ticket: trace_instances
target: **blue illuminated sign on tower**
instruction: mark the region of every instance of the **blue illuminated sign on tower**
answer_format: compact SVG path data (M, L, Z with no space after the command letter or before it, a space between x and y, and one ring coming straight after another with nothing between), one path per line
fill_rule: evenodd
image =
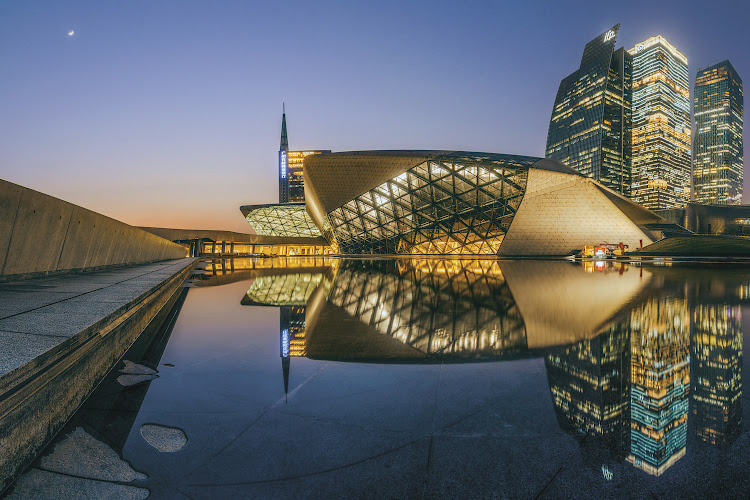
M280 173L281 179L285 179L287 175L287 152L282 150L281 152L280 150Z

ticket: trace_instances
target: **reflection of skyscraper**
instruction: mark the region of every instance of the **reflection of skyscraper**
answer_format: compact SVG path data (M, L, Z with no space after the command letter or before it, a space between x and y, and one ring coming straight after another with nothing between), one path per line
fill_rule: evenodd
M693 178L695 198L696 203L726 205L741 204L743 189L743 131L744 101L742 81L729 61L726 60L712 66L699 70L696 76L694 95L695 132L693 146Z
M693 384L692 405L695 432L698 438L706 442L717 445L732 444L740 434L742 425L742 349L743 337L741 319L741 311L738 306L722 305L698 305L694 311L694 328L692 337L691 368Z
M633 200L650 209L663 209L683 206L690 200L691 170L691 133L688 62L687 58L661 36L654 36L638 44L628 51L633 57L633 127L632 140Z
M622 461L630 451L629 402L629 373L630 365L629 326L626 321L616 324L592 339L555 349L545 357L545 362L552 399L560 428L578 438L588 451L586 455L595 461L595 465L604 464L611 460Z
M554 104L547 137L546 157L563 163L600 182L619 193L629 197L631 186L631 148L632 56L622 48L614 52L614 46L619 28L619 24L586 44L579 69L561 81Z
M689 337L690 326L687 300L683 298L670 298L656 297L631 311L631 454L628 458L635 466L653 475L659 475L684 455L686 446L690 380Z

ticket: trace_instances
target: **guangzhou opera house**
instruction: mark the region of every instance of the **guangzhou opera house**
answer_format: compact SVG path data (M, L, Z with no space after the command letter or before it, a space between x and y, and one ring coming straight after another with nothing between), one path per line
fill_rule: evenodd
M661 238L664 231L679 228L593 180L556 161L522 156L454 151L366 151L325 153L304 158L306 213L335 252L343 254L457 254L515 256L530 255L565 255L577 252L587 245L622 243L632 250Z

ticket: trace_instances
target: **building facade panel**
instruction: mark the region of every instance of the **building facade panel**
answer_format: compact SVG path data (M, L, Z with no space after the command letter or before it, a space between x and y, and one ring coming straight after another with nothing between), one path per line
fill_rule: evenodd
M694 199L696 203L725 205L737 205L742 203L744 170L743 131L744 109L744 98L742 81L730 62L727 60L715 65L699 70L696 77L694 93L695 134L693 144L693 171Z

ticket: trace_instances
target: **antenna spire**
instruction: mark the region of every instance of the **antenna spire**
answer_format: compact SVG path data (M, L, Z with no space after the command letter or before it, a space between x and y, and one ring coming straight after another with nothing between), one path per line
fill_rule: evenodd
M281 105L283 106L282 123L281 135L280 150L288 151L288 143L287 130L285 112L285 102Z

